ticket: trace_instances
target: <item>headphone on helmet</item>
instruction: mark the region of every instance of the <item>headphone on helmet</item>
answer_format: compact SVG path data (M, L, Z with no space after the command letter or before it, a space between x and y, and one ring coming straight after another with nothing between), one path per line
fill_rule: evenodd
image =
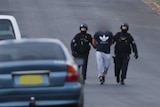
M127 23L123 23L120 28L122 30L123 25L124 26L127 27L127 32L129 29L129 25Z
M81 30L81 28L86 28L87 31L88 29L88 25L84 23L80 25L79 29Z

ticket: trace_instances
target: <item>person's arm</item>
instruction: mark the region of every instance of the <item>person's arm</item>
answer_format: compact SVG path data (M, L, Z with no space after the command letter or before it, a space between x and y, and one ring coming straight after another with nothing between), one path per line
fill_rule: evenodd
M116 33L113 37L112 43L113 45L116 41L116 39L119 34L120 33Z
M139 58L138 57L138 53L137 46L135 42L135 41L131 35L131 41L132 51L133 49L135 59Z
M96 48L97 41L96 40L97 33L95 33L93 38L92 39L92 45Z
M89 35L89 42L92 46L95 50L95 47L92 42L93 39L91 35Z
M76 51L77 41L77 36L79 35L75 35L73 39L71 41L71 46L70 44L71 47L72 55L75 57L77 53Z
M93 47L96 47L97 42L96 39L94 39L93 37L92 42Z
M113 45L114 43L114 37L112 33L112 31L110 35L111 40L111 44L109 45Z

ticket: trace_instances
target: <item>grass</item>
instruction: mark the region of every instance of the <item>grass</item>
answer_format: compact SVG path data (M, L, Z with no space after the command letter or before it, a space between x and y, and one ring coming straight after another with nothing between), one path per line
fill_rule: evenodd
M157 2L158 5L160 5L160 2Z

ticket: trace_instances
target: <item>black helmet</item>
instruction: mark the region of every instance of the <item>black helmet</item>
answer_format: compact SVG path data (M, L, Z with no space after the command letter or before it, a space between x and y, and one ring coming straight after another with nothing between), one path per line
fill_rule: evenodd
M80 31L81 29L82 28L86 28L87 31L88 29L88 28L87 24L84 23L80 25Z
M123 25L124 26L127 27L127 32L129 29L129 25L127 23L123 23L120 28L121 30Z

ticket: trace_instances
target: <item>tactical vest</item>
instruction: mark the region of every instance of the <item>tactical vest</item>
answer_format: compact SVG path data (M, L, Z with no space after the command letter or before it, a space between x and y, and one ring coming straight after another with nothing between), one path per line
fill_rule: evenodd
M129 35L119 35L117 39L118 39L116 42L115 49L115 53L118 54L131 54L131 40Z

